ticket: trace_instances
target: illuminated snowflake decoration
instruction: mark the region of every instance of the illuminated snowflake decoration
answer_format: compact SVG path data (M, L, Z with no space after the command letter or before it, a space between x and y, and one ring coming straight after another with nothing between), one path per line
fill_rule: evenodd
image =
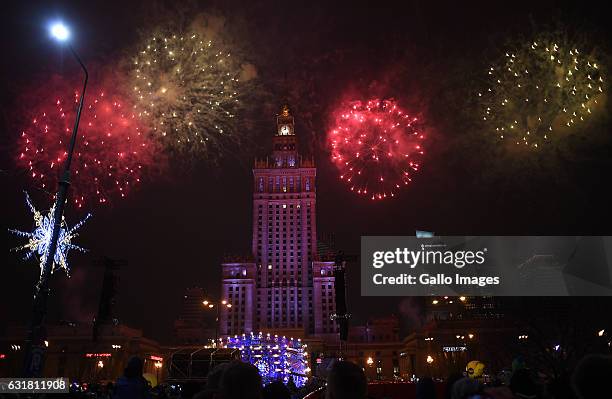
M49 247L51 240L53 225L53 216L55 208L55 203L46 215L42 213L35 208L28 194L26 192L26 201L34 217L34 230L31 232L27 232L11 229L9 231L19 236L29 238L28 243L13 249L15 251L27 251L24 259L27 260L34 256L38 258L42 276L45 262L49 253ZM87 250L72 243L72 240L78 236L77 230L92 216L88 213L81 221L69 229L64 218L62 217L57 246L51 267L51 274L58 268L63 269L69 277L70 268L67 259L68 253L72 249L84 252Z

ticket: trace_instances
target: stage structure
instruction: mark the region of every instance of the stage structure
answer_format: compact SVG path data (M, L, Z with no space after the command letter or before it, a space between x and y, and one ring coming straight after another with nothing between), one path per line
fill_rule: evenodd
M248 333L222 339L222 347L240 349L242 361L250 363L257 367L263 380L264 385L274 381L281 381L287 385L291 380L298 387L305 385L308 380L310 370L308 363L307 345L302 343L300 339L288 338L282 336L260 333L258 334Z

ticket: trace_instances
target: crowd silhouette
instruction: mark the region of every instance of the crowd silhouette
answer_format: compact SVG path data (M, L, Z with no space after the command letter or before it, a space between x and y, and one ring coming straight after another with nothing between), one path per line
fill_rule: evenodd
M609 383L612 378L612 356L592 354L585 357L577 364L572 374L552 380L519 362L514 365L510 379L505 384L495 379L485 381L468 373L450 375L444 380L435 380L429 377L420 377L409 394L401 396L394 394L375 395L368 392L368 381L363 369L355 363L339 360L334 362L322 375L312 379L308 386L298 390L294 385L276 381L263 386L258 369L253 365L239 361L219 364L209 372L204 385L195 381L182 383L179 390L170 393L162 383L153 389L143 375L143 360L134 356L129 359L123 374L115 383L100 387L96 393L87 397L110 399L292 399L499 399L602 399L612 397Z

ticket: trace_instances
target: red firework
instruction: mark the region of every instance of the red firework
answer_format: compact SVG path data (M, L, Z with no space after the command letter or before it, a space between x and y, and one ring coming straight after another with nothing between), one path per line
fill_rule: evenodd
M413 174L420 168L419 159L423 156L422 142L425 137L418 119L405 113L394 100L382 100L374 99L366 102L357 101L346 104L334 113L334 123L328 134L328 142L331 148L332 160L340 171L340 179L349 186L350 190L375 200L380 200L390 197L394 197L399 189L410 182Z
M121 100L119 96L112 96L101 90L88 90L85 100L85 104L81 117L71 173L71 199L77 207L82 207L84 203L98 202L105 205L114 197L123 198L136 185L141 181L146 165L151 163L155 155L155 145L148 137L144 124L132 112L132 107ZM34 114L29 126L22 131L19 144L18 165L29 170L29 174L36 184L51 191L55 189L58 177L62 170L66 158L80 94L75 91L72 96L56 97L47 104L42 104Z

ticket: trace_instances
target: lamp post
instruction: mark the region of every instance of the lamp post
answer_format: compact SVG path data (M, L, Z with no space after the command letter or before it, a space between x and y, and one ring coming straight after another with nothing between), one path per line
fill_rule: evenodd
M163 365L161 361L156 361L154 364L156 371L156 382L158 386L160 383L159 379L159 375L160 369L161 369Z
M426 359L427 367L429 373L429 377L433 378L432 365L434 361L434 359L431 355L427 355Z
M79 64L84 72L83 88L81 93L63 172L58 183L55 208L53 216L53 227L48 248L35 295L32 318L26 344L26 353L24 365L24 375L30 377L41 377L44 364L44 344L45 334L44 325L49 291L48 282L57 249L58 238L66 200L68 188L70 184L70 169L78 131L79 123L84 101L84 95L88 80L88 71L72 46L68 42L68 48ZM70 30L63 23L54 23L50 28L51 36L59 42L66 42L70 37Z
M218 341L220 321L220 310L223 305L225 307L229 309L233 306L226 300L222 300L216 304L212 301L204 300L203 305L209 309L212 309L216 307L215 331L215 348L218 344Z

